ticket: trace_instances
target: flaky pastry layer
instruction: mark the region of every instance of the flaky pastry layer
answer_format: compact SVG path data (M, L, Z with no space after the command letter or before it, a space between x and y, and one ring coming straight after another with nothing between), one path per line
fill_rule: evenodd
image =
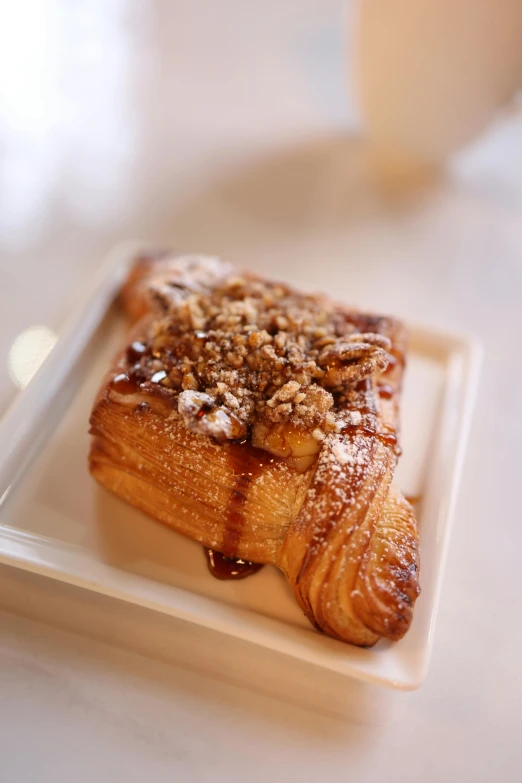
M391 483L400 451L397 439L399 403L405 351L405 332L397 320L349 311L321 297L303 296L283 286L238 273L216 259L163 257L143 260L136 266L122 292L124 307L133 319L142 317L105 378L92 411L90 471L102 485L159 521L224 555L277 566L283 570L303 611L317 629L344 641L369 647L382 637L398 639L409 629L419 588L418 532L412 507Z

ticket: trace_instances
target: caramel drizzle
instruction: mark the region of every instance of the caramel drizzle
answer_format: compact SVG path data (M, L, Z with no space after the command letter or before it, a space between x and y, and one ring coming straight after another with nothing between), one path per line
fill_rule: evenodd
M235 557L241 541L241 536L245 521L245 507L250 486L255 479L265 467L280 460L265 451L256 448L245 441L226 445L229 463L235 475L235 484L230 494L225 512L225 526L221 548L222 553L212 549L204 548L209 569L212 575L219 579L242 579L257 572L262 568L261 564Z
M239 474L235 479L235 485L229 497L226 513L226 524L223 536L223 549L231 558L236 553L241 539L241 535L245 522L244 508L246 504L247 495L252 479L248 474Z
M243 442L227 445L229 464L235 476L234 486L230 494L225 512L225 527L221 549L224 555L232 558L236 556L241 539L241 535L245 522L245 507L250 486L255 479L259 476L265 467L278 461L278 458L265 451L254 447L244 440Z
M138 391L139 387L135 379L130 377L127 373L120 373L112 379L108 388L120 394L127 395L134 394Z
M375 438L385 445L398 448L397 434L392 430L382 431L377 431L369 427L360 424L356 425L352 424L347 424L341 429L341 434L353 433Z
M204 547L204 551L207 561L208 568L211 574L216 578L221 580L242 579L254 574L258 572L264 565L252 562L251 561L228 557L219 552L209 548Z
M387 384L377 384L377 392L380 397L384 399L392 399L394 395L394 391L392 386Z

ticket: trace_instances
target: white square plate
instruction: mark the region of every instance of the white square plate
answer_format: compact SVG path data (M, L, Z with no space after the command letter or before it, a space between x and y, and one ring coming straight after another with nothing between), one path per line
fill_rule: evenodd
M163 612L349 676L397 688L417 688L426 676L446 549L480 362L480 351L472 338L412 327L410 331L410 350L402 407L402 440L404 451L395 480L406 494L419 496L418 512L421 544L421 593L410 632L398 643L379 642L373 649L361 649L335 641L316 632L302 615L281 573L271 566L242 582L220 582L209 575L201 547L153 521L97 486L87 471L88 417L97 388L110 359L124 339L125 325L113 299L130 261L141 245L131 242L113 252L79 304L48 359L0 423L0 561Z

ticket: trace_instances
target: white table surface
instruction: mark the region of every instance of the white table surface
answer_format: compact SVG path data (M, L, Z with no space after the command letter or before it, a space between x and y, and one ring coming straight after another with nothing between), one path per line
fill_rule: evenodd
M0 10L0 413L17 392L7 372L8 349L19 332L36 323L58 328L82 284L114 241L138 235L189 250L215 252L308 286L334 291L345 299L437 325L474 331L483 341L486 356L451 543L430 674L419 692L398 694L346 680L169 619L5 567L0 570L0 781L66 781L270 780L441 781L522 780L522 602L519 558L522 545L519 499L522 435L519 403L522 384L522 116L514 111L457 159L425 196L392 203L377 190L364 145L355 138L356 115L344 75L351 5L340 0L287 0L253 4L231 0L98 1L20 0Z

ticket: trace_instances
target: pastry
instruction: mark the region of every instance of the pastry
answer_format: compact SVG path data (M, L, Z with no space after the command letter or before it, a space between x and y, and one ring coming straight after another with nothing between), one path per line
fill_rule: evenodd
M134 323L128 342L105 377L91 413L90 471L101 484L147 514L204 545L213 571L219 575L243 576L269 563L282 569L302 609L316 628L343 641L371 647L382 637L398 640L409 629L419 588L418 531L412 507L391 482L400 452L397 433L400 395L405 353L405 332L398 320L348 310L322 296L300 293L287 286L244 273L213 257L177 256L165 253L139 259L122 290L122 304Z

